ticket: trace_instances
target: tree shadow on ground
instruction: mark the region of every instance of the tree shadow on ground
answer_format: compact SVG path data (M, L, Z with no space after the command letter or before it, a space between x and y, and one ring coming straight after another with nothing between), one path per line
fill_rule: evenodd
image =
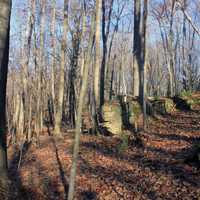
M60 178L63 185L65 195L64 193L59 190L60 186L58 178L53 176L50 177L48 174L48 168L44 167L42 163L43 162L38 159L34 158L30 158L29 160L24 163L23 160L26 155L31 145L30 143L23 151L22 158L21 167L25 167L26 169L30 166L36 169L37 172L31 173L33 172L29 172L27 177L26 184L24 183L20 174L24 172L20 170L22 169L18 169L18 163L20 155L20 151L19 153L15 153L11 159L9 167L9 176L11 180L18 188L18 193L16 197L13 199L18 200L36 200L40 199L45 200L53 200L57 199L62 200L66 200L67 198L68 185L65 179L64 178L64 173L61 162L58 156L58 150L55 144L54 148L55 146L56 159L58 166L60 174ZM39 179L39 181L40 185L35 185L35 180L37 183L37 179ZM45 144L41 144L41 147L45 146ZM47 142L49 143L49 139Z
M171 160L167 161L163 158L163 154L166 154L164 155L168 156L172 153L167 151L155 148L147 149L148 152L148 150L154 152L152 151L155 151L161 155L156 155L157 159L151 159L146 157L143 153L146 147L139 148L137 147L140 151L135 155L131 157L131 156L126 154L126 153L122 154L118 154L116 150L113 150L113 147L109 147L103 144L95 144L91 142L86 142L81 145L89 149L97 151L101 154L105 156L113 157L122 161L128 161L131 165L131 163L135 163L143 169L148 168L153 172L158 173L156 172L160 172L166 175L173 175L174 179L187 182L193 186L197 188L199 184L198 181L198 177L195 173L191 173L184 169L185 163L175 162ZM175 152L171 155L174 156L174 159L177 159L177 155ZM178 152L179 156L184 152Z
M197 131L195 132L200 131L200 124L199 126L197 121L196 121L188 123L184 122L185 123L180 122L176 122L179 120L177 118L177 121L172 121L164 120L160 119L158 122L159 124L156 126L158 127L160 123L161 124L163 125L167 128L165 129L168 130L170 129L171 132L176 132L178 130L183 132L184 134L184 131L187 135L187 132L195 131Z
M188 136L173 134L161 134L154 132L149 132L150 135L151 133L151 135L156 137L157 138L163 139L166 140L170 140L181 141L181 140L192 143L196 142L200 142L200 136L198 137Z
M97 197L97 193L93 191L83 191L82 193L81 191L80 197L81 195L81 199L79 200L97 200L98 198Z
M64 189L65 195L65 199L67 200L68 188L69 190L68 182L66 178L65 173L63 169L63 167L61 161L59 157L58 149L55 141L53 137L52 136L52 141L54 148L56 159L59 169L60 176Z
M109 168L107 168L99 165L95 166L92 166L89 162L82 158L81 159L81 163L82 161L81 168L81 173L82 173L89 176L92 174L104 180L105 184L109 184L109 186L108 186L111 190L115 192L120 199L126 199L126 198L122 192L118 191L117 186L118 185L112 185L112 181L119 183L121 185L126 188L126 190L132 193L137 193L141 195L147 195L145 196L149 198L148 199L154 200L158 198L159 196L155 193L157 192L152 189L150 182L150 178L145 180L140 177L139 177L133 173L129 170L125 170L115 171L115 167ZM112 172L116 171L115 172L115 173ZM133 198L133 197L134 196L130 197Z
M26 143L25 142L24 147L21 152L17 146L14 147L16 152L17 153L14 153L9 163L8 173L9 177L9 178L13 184L14 185L17 187L17 193L18 194L14 195L14 199L19 200L29 200L36 198L37 194L29 190L23 186L20 174L18 167L19 162L20 158L21 155L23 161L23 158L28 151L30 147L31 143ZM11 197L10 199L12 199Z

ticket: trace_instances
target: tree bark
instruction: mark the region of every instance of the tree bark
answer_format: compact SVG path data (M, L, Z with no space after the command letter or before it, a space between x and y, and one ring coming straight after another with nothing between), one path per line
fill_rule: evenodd
M95 100L98 105L99 102L99 81L100 65L100 28L101 18L101 14L102 0L97 0L96 3L96 20L95 37L95 66L94 83L94 88Z
M108 16L108 20L107 27L106 26L106 9L105 0L102 0L102 31L103 49L103 54L101 66L100 75L100 109L103 106L105 98L105 72L108 70L106 70L107 46L107 41L109 34L110 30L111 16L112 12L112 8L114 0L111 0Z
M133 50L134 56L134 70L133 79L134 88L133 86L134 92L134 96L138 96L139 94L139 98L140 104L143 109L143 123L144 121L143 127L145 130L146 126L146 33L147 25L148 5L148 0L144 0L143 9L143 15L141 19L141 1L135 0L134 11L134 52Z
M143 114L143 127L145 131L147 125L146 123L147 119L146 112L146 98L147 86L146 81L147 83L146 70L146 39L147 25L148 7L148 0L144 0L143 15L142 32L142 64L141 69L142 79L142 96Z
M140 32L141 14L141 0L135 0L134 3L134 33L133 56L133 95L135 96L139 96L140 81L139 74L140 59L141 47L141 39Z
M40 48L38 49L39 51L39 63L37 66L37 78L36 76L37 82L37 97L38 95L37 102L37 113L36 124L36 128L37 140L39 140L39 135L43 127L43 117L42 96L42 74L44 66L44 51L43 53L44 47L44 38L45 20L45 10L46 0L42 0L40 3L41 9L41 15L40 32Z
M64 17L63 28L63 32L61 48L61 60L59 85L58 103L56 112L55 121L54 134L59 137L63 136L61 134L62 116L63 108L64 90L65 71L65 55L67 39L68 18L68 8L69 0L65 0L64 3Z
M95 134L97 133L98 125L97 109L99 105L99 84L100 66L100 30L101 14L102 0L97 0L96 3L96 8L95 31L95 56L94 60L95 64L94 69L94 80L93 87L94 95L92 95L93 100L92 101L92 109L93 127L93 133Z
M56 0L52 0L52 15L51 32L51 47L52 51L51 68L51 95L53 115L51 116L53 119L52 121L54 126L55 123L55 116L56 112L55 105L55 63L56 65L55 59L56 47L55 38L56 40L55 35L55 28L56 12Z
M87 93L88 77L89 72L89 68L91 61L91 57L93 45L94 29L94 16L92 16L92 21L91 30L89 38L89 44L87 52L86 57L83 75L80 93L79 100L77 115L76 127L75 132L75 136L73 153L73 157L71 169L70 173L69 188L68 196L68 200L73 200L74 194L75 185L75 181L77 165L79 149L80 138L82 122L82 112L86 94Z
M0 0L0 52L0 110L1 114L0 115L0 179L2 179L7 176L7 134L6 115L6 94L7 74L8 70L9 54L9 37L10 23L11 5L11 1L7 0Z

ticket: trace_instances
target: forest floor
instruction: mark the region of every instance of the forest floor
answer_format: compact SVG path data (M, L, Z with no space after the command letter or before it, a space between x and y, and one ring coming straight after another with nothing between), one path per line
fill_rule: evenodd
M128 148L123 151L119 151L119 145L120 141L117 137L81 135L81 145L79 157L78 172L76 183L76 195L75 199L80 200L143 200L200 200L200 166L196 163L184 162L194 142L200 141L200 105L193 110L188 112L178 111L169 115L155 118L150 120L148 131L139 133L142 139L143 145L129 144ZM21 188L21 194L26 200L30 199L37 200L61 200L66 198L72 154L72 146L73 140L72 133L64 133L64 140L55 140L46 133L40 137L40 146L31 145L27 145L23 153L21 164L19 170L17 170L17 164L20 156L13 152L13 147L9 148L10 174L11 178L16 181Z

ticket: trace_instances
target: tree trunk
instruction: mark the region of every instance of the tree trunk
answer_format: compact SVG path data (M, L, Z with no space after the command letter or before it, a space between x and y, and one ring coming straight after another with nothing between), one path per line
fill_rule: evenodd
M169 76L170 92L171 93L169 93L172 98L175 94L175 83L176 81L174 71L174 54L173 45L174 35L173 30L174 14L175 4L175 0L172 0L172 4L170 16L170 28L169 33L168 48L169 60L168 64Z
M59 137L61 137L61 132L62 118L63 106L64 92L64 88L65 70L65 55L67 39L67 35L68 19L68 6L69 0L65 0L64 3L64 17L63 28L63 32L61 48L61 62L60 73L60 77L58 99L58 103L56 112L55 121L54 134Z
M109 34L110 30L111 16L112 12L112 8L114 0L111 0L111 1L108 14L108 19L107 28L106 25L106 9L105 0L102 0L102 31L103 49L103 54L101 66L100 75L100 109L103 106L105 98L105 72L108 70L106 70L107 46L107 41Z
M17 128L18 132L17 134L18 139L17 140L19 143L23 141L24 125L24 115L25 111L24 113L25 108L24 107L24 103L22 95L20 93L19 98L19 111L18 126L18 130Z
M68 200L73 200L74 194L75 185L75 181L77 165L79 149L80 138L82 122L82 112L86 94L87 92L88 76L89 72L89 68L91 61L91 57L93 45L94 27L94 16L92 16L92 22L90 35L89 40L89 44L87 52L86 57L83 75L80 93L79 102L78 106L77 117L75 133L75 137L73 153L73 157L71 169L70 173L69 188L68 196Z
M144 130L146 127L146 65L146 37L147 19L148 9L148 0L144 0L143 12L142 21L141 18L141 1L135 0L134 11L134 73L137 73L133 75L134 77L134 95L138 97L138 89L139 91L139 97L140 105L142 106L143 110L143 114ZM138 70L139 72L139 82L138 79Z
M29 122L29 113L28 108L30 103L29 100L30 91L29 72L29 63L31 51L31 41L33 30L34 22L35 0L31 0L29 3L30 10L29 8L28 12L28 16L27 25L24 37L25 41L23 45L21 56L22 55L21 61L22 59L21 68L22 73L21 74L22 78L22 82L21 82L23 90L22 90L21 94L22 104L20 108L20 116L22 121L21 122L19 121L21 128L20 132L19 132L23 138L24 131L26 131L25 124L28 124Z
M102 0L97 0L96 3L96 22L95 43L95 65L94 82L94 88L95 100L98 105L99 101L99 81L100 65L100 30L101 14Z
M142 67L141 65L142 71L141 69L142 77L142 93L142 97L143 113L143 127L145 131L147 125L146 122L146 117L147 119L146 112L146 94L147 88L146 81L147 83L146 76L146 40L147 24L148 8L148 0L144 0L143 16L142 31Z
M113 85L114 77L115 67L116 55L115 55L113 60L112 69L110 83L110 87L109 98L110 102L112 100L113 92Z
M37 102L37 108L36 127L37 140L39 141L39 135L43 127L43 118L42 120L43 115L42 96L42 74L44 66L44 51L43 53L44 47L44 38L45 20L45 10L46 0L42 0L40 3L41 9L41 15L40 32L40 40L39 57L39 64L37 70L37 97L38 95Z
M8 0L0 0L0 25L1 23L0 30L0 113L1 111L0 118L0 179L4 179L7 175L7 141L6 143L7 138L7 134L6 115L6 94L7 74L8 70L9 54L9 36L10 24L11 2Z
M141 0L135 0L134 3L134 36L133 53L133 95L135 96L139 96L140 81L139 74L140 59L141 47L140 29L141 17Z
M95 64L94 75L94 82L93 87L94 95L92 95L93 100L92 101L92 107L93 125L93 133L96 134L98 126L97 112L97 108L99 104L99 85L100 61L100 31L101 13L102 0L97 0L96 3L96 16L95 23L96 21L95 33L95 56L94 60Z
M56 111L55 106L55 76L54 78L55 74L55 60L56 46L55 41L56 43L55 38L55 27L56 11L56 0L52 0L52 15L51 32L51 43L52 41L51 46L52 52L51 69L51 98L53 99L51 99L53 114L55 114L50 117L53 118L53 126L55 122L55 115Z

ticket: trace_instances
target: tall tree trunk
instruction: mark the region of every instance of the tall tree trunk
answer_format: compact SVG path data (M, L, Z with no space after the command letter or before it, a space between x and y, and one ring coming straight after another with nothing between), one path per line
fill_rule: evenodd
M0 118L0 179L4 179L7 175L7 135L6 116L6 94L7 74L8 70L9 54L9 36L10 24L11 2L8 0L0 0L0 25L1 23L0 30L0 113L1 111Z
M74 194L75 185L75 181L77 165L79 149L80 138L82 122L82 112L86 94L87 93L88 77L89 72L89 68L91 61L91 57L93 45L94 27L94 16L92 16L92 21L91 30L89 38L89 44L87 52L86 57L83 75L80 93L79 100L77 115L76 127L75 132L75 136L73 153L73 157L71 169L70 173L69 188L68 196L68 200L73 200Z
M40 3L41 9L41 15L40 32L40 40L39 57L39 63L37 67L38 67L37 72L37 97L38 95L37 102L37 111L36 126L37 124L36 130L37 136L37 140L39 140L39 135L43 127L43 118L42 95L42 76L44 65L44 38L45 20L45 10L46 0L42 0Z
M102 32L103 48L103 54L101 66L100 79L100 107L104 104L104 93L105 85L104 87L105 77L105 70L106 60L107 48L106 41L107 43L106 34L106 18L105 14L106 16L105 5L105 0L102 0Z
M133 95L135 96L139 96L140 81L139 74L140 59L141 47L140 29L141 17L141 0L134 0L134 33L133 56Z
M147 25L148 7L148 0L144 0L143 15L142 32L142 36L141 34L142 40L142 58L141 62L142 62L141 68L142 80L142 96L143 114L143 128L146 129L146 97L147 88L146 81L147 83L146 70L146 52L146 39Z
M55 76L54 78L55 74L55 64L56 64L55 60L56 46L55 41L56 43L55 38L55 27L56 11L56 0L52 0L52 15L51 32L51 41L52 39L51 44L52 53L51 57L52 55L51 66L51 96L52 100L51 102L53 110L53 116L50 117L53 118L53 126L55 122L55 115L56 111L55 106Z
M70 67L68 75L68 92L67 90L68 95L69 111L68 116L68 120L72 129L73 128L75 127L76 113L76 84L75 84L77 76L78 58L79 53L80 49L81 34L80 29L80 20L81 19L77 20L77 26L75 31L72 35L72 53L70 57Z
M68 19L68 8L69 0L65 0L64 3L64 17L63 28L63 32L61 48L61 62L60 71L59 88L58 99L58 103L56 111L55 121L54 134L59 137L61 137L61 133L62 117L63 108L64 90L65 70L65 55L67 39L67 35Z
M85 57L84 47L83 43L84 45L84 41L86 30L86 23L87 19L86 12L86 0L83 0L82 5L82 25L81 40L82 44L81 48L80 63L81 66L79 67L81 67L80 72L80 84L82 79L84 69Z
M29 96L31 91L29 90L30 84L28 80L29 78L29 72L28 68L31 50L31 40L33 31L34 21L35 0L31 0L29 3L29 6L30 8L28 12L28 16L27 25L24 37L25 40L22 51L22 59L21 57L22 62L21 66L22 74L21 72L22 79L22 83L23 89L20 95L21 95L22 100L22 104L20 108L21 122L18 123L20 123L19 126L21 126L21 129L19 133L22 136L19 138L23 137L24 131L26 130L24 125L29 123L29 113L28 108L30 103L28 95Z
M96 20L95 37L95 64L94 81L94 88L95 100L98 106L99 102L99 84L100 62L100 28L101 18L101 14L102 0L96 0Z
M175 81L176 83L174 68L175 67L174 64L174 52L173 47L174 35L173 30L174 14L175 4L175 0L172 0L172 4L170 16L170 28L169 32L168 47L169 60L168 63L169 77L169 81L170 89L169 93L171 97L175 95Z
M26 60L25 66L27 67L27 82L29 78L28 67L31 51L31 42L33 34L34 25L35 19L35 0L31 0L30 3L30 11L28 23L27 32L27 39L26 37L27 42L26 51L27 51ZM28 81L26 95L27 95L25 105L27 112L27 113L25 116L26 119L27 117L27 129L26 138L29 142L31 139L31 129L32 111L32 95L31 86L29 82Z
M94 60L95 64L94 73L94 80L93 87L94 94L92 98L93 98L92 105L93 106L92 110L93 120L93 133L96 133L97 131L98 125L97 112L97 108L99 105L99 85L100 61L100 30L101 14L102 0L97 0L96 3L96 16L95 23L96 21L95 30L95 56Z
M106 9L105 0L102 0L102 31L103 49L103 54L101 66L100 75L100 109L104 103L105 97L105 72L108 70L106 70L107 46L107 40L109 35L110 29L111 18L112 10L114 0L111 0L108 15L108 22L106 27Z
M137 73L133 75L134 77L134 95L137 96L139 91L139 100L141 105L143 109L144 129L146 128L146 65L146 36L147 20L148 8L148 0L144 0L143 11L143 16L141 21L141 1L135 0L134 11L134 62L134 73ZM138 79L138 71L139 73L139 82Z

